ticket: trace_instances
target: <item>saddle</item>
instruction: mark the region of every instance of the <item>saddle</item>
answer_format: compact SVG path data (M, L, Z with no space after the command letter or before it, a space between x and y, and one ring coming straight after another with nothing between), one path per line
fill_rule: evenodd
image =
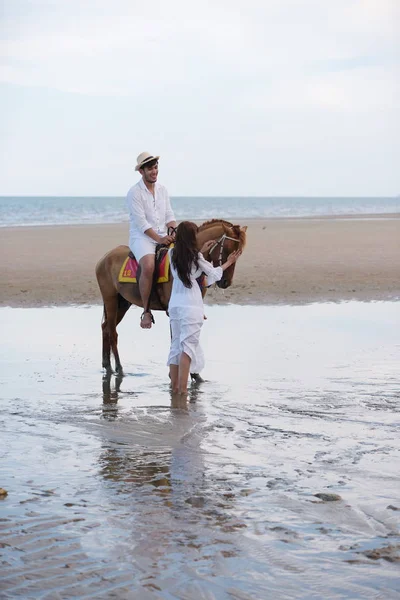
M157 245L155 253L156 256L154 278L154 283L164 283L169 281L170 277L170 263L168 253L168 247L161 245ZM140 276L140 266L132 252L130 251L127 257L123 263L119 274L118 281L121 283L137 283Z
M155 252L155 267L151 292L149 302L149 306L153 297L162 307L167 312L167 306L163 306L157 288L157 284L167 283L171 278L170 261L168 253L169 247L162 245L157 245ZM140 276L140 266L132 252L130 250L127 257L124 261L120 270L118 281L121 283L138 283ZM197 282L203 295L207 286L207 281L206 277L203 273L197 280ZM170 247L174 247L172 243Z

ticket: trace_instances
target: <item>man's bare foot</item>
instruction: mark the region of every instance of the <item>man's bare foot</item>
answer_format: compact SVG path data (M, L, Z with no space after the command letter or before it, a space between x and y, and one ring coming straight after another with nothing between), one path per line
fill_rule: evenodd
M140 326L145 329L149 329L152 327L153 319L152 314L147 311L142 313L140 322Z

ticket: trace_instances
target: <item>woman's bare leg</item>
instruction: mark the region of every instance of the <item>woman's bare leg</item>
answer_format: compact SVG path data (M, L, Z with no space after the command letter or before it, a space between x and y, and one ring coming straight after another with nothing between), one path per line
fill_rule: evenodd
M181 353L179 368L179 374L178 389L179 393L187 393L187 385L188 381L191 362L191 358L184 352Z
M174 393L178 392L178 388L179 370L179 366L174 364L170 364L169 368L170 378L172 390Z

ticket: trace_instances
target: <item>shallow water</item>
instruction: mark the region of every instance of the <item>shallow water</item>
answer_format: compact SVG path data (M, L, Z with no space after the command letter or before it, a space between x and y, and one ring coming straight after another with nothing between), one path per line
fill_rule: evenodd
M400 598L399 569L399 462L400 303L349 303L290 307L209 306L202 339L207 359L204 384L191 389L189 403L176 406L170 395L165 361L168 351L168 320L161 314L151 332L138 328L139 310L130 310L120 327L119 346L126 377L105 379L100 366L100 307L43 309L0 309L0 325L2 333L0 394L1 466L0 484L9 494L0 504L1 598L158 598L162 599L345 598ZM313 495L320 492L339 494L342 500L326 503Z

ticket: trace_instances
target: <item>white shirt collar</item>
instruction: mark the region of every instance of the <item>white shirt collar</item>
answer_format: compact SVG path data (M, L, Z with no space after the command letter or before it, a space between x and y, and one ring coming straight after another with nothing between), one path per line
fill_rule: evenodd
M139 182L139 187L144 190L148 192L149 193L151 193L147 187L143 180L143 178L141 178ZM157 189L159 185L158 182L155 182L155 190Z

